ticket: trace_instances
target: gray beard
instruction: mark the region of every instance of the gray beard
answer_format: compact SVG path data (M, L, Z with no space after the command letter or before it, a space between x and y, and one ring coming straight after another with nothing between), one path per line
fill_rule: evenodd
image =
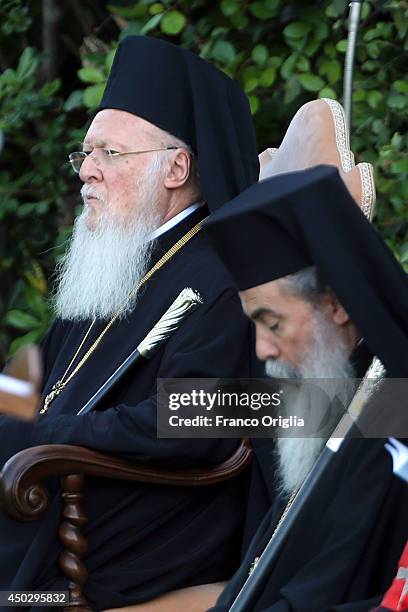
M116 218L105 201L101 200L102 212L95 229L89 230L86 224L87 210L86 193L98 194L93 186L85 186L81 192L84 197L85 209L75 222L72 238L68 250L56 270L57 288L54 297L54 309L59 317L66 320L107 319L120 312L119 318L125 318L134 307L138 296L137 286L149 268L153 246L150 236L153 230L160 226L161 218L158 212L157 199L157 186L160 167L151 165L136 184L138 199L133 218L125 223Z
M325 419L323 428L319 428L319 437L296 438L292 437L281 437L276 439L277 469L277 487L281 495L288 497L300 486L312 468L339 419L339 412L330 411L330 399L336 397L343 406L348 406L354 393L354 387L351 383L354 375L353 369L349 361L349 351L340 339L336 329L320 312L316 310L313 322L313 335L312 344L308 352L304 357L298 369L288 364L267 359L265 370L267 375L273 378L288 378L297 380L320 379L319 386L324 388L328 401L319 405L309 401L308 392L304 393L300 390L293 390L293 401L288 401L283 404L282 416L296 415L308 422L311 418L320 423L323 415ZM350 379L350 385L347 384L345 379Z

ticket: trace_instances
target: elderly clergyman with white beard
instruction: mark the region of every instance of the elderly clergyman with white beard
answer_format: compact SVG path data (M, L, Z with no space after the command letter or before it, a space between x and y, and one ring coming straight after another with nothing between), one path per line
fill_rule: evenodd
M156 379L178 377L235 377L252 375L251 327L242 312L233 281L200 226L209 213L257 180L259 167L251 116L246 96L231 79L194 54L166 42L146 37L126 37L119 45L101 105L88 130L80 151L70 154L70 162L84 184L81 191L85 208L75 223L72 241L59 269L55 301L57 319L43 342L44 366L43 405L35 423L20 423L0 416L0 464L24 447L52 443L75 444L123 455L134 460L172 468L215 466L233 453L236 440L178 440L156 439ZM93 610L147 601L173 589L229 579L238 563L247 487L246 474L222 485L191 489L87 479L84 510L88 520L85 531L90 546L84 561L90 575L84 592ZM0 515L0 589L66 590L67 584L57 565L59 546L57 532L59 510L57 500L41 524L20 524ZM202 303L153 358L131 371L91 412L77 416L79 411L142 340L186 286L200 293Z
M284 174L252 186L219 210L208 222L206 230L236 282L244 311L256 325L256 353L266 364L266 373L273 377L343 379L346 388L351 377L362 378L376 354L385 368L387 378L408 378L408 285L406 275L385 244L358 208L335 168L328 166L318 166L309 170ZM264 575L253 606L245 612L351 612L368 611L377 605L392 582L397 564L408 535L408 487L393 475L391 458L384 448L381 431L376 431L376 439L346 439L319 481L318 487L304 505L268 575ZM249 504L246 550L241 566L211 610L221 612L229 610L246 579L271 538L282 514L321 451L325 439L277 439L274 455L268 441L254 440L259 472L255 474ZM401 400L400 411L404 437L408 429L408 418L405 402Z

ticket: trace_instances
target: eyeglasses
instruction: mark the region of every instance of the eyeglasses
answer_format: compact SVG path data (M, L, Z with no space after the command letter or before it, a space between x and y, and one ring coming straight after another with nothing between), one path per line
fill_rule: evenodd
M176 146L168 146L159 148L138 151L118 152L110 149L96 148L89 152L79 151L70 153L68 157L71 165L74 171L79 174L82 165L85 159L90 155L98 167L102 162L108 162L117 157L124 155L141 154L159 151L172 150L180 148ZM100 152L101 154L95 155L96 152Z

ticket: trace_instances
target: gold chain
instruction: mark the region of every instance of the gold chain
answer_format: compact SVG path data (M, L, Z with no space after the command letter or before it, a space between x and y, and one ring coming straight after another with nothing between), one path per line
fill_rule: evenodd
M275 536L281 525L285 519L300 488L296 488L292 493L275 528L270 539L268 543L269 544ZM253 573L259 562L261 557L257 555L254 559L249 568L248 577Z
M204 220L202 220L192 228L164 254L139 282L137 286L132 291L124 303L112 317L106 326L87 351L70 374L67 376L72 365L75 361L91 331L95 323L96 319L93 320L80 344L63 375L53 386L49 394L45 397L43 406L39 413L45 415L52 401L56 398L84 364L95 350L105 335L126 307L129 302L136 293L152 276L157 271L165 264L201 230Z

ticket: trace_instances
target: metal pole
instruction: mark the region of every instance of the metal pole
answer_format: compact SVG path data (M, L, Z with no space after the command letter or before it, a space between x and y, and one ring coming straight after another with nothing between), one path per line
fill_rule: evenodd
M359 23L361 11L362 0L351 0L350 5L349 19L348 38L344 71L344 78L343 101L348 129L350 135L351 131L352 98L353 74L355 50Z

